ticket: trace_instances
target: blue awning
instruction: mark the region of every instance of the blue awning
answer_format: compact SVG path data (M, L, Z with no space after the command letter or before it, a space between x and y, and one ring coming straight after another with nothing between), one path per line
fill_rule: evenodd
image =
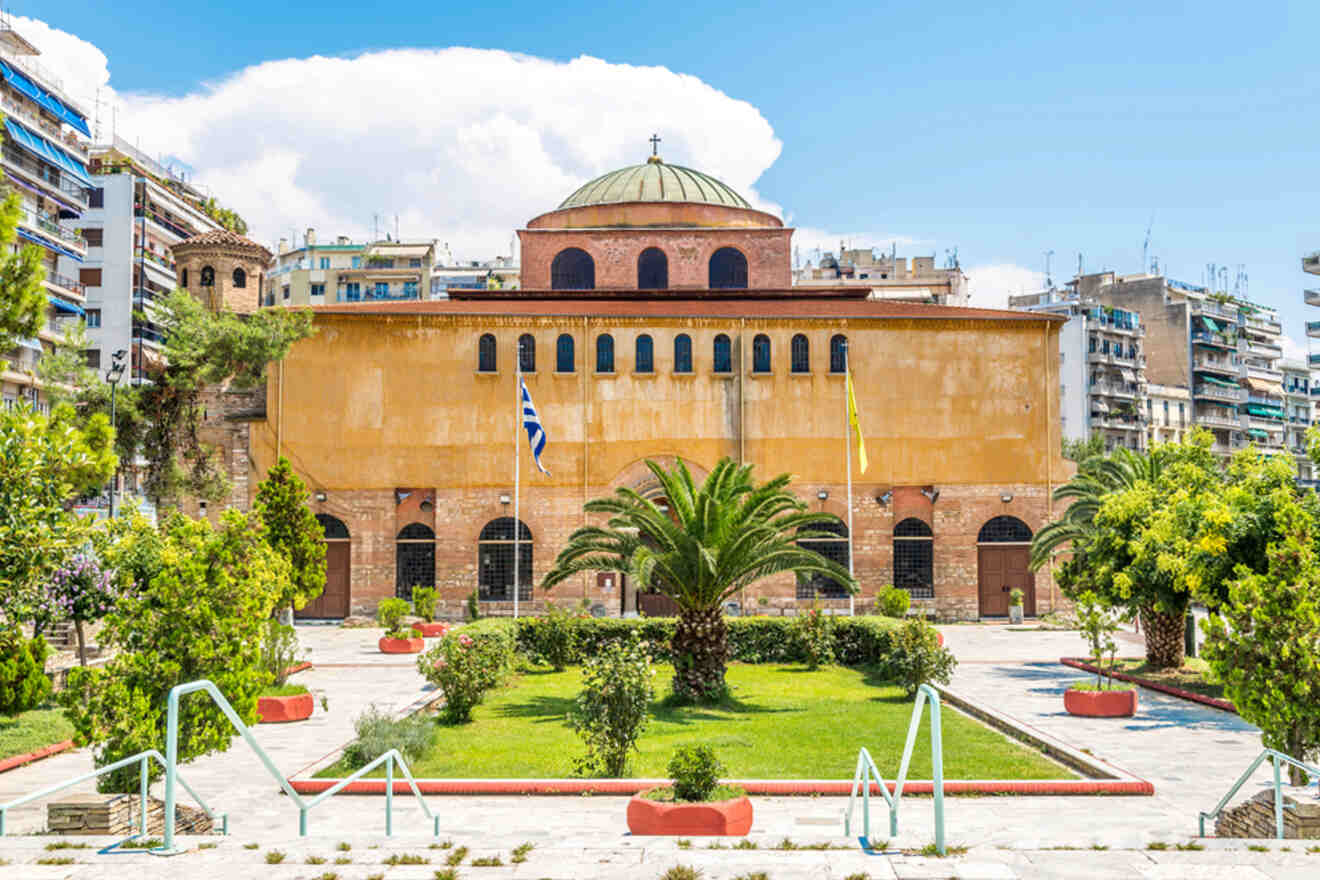
M31 98L87 137L92 137L84 116L56 97L45 91L20 72L4 61L0 61L0 75L17 90Z
M21 228L16 230L18 236L37 245L54 251L59 254L70 258L81 264L84 257L49 239L31 233Z
M60 147L52 143L41 135L34 132L6 117L5 127L10 137L35 155L62 168L81 185L91 189L92 185L85 167Z
M85 315L84 309L76 304L70 303L52 295L48 297L49 301L58 311L70 314L75 314L81 316Z

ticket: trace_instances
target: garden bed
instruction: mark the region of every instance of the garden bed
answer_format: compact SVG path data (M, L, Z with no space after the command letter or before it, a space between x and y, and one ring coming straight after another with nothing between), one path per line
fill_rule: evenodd
M1227 711L1236 713L1236 708L1232 702L1224 698L1222 685L1207 680L1209 671L1208 666L1205 662L1195 658L1187 658L1180 669L1151 669L1143 658L1125 658L1116 660L1113 678ZM1098 669L1085 658L1061 658L1060 663L1095 674Z
M59 752L72 747L71 739L75 731L61 708L40 708L12 715L0 715L0 772L4 771Z
M742 780L850 780L860 747L867 746L880 767L898 767L913 703L899 687L880 682L864 668L828 667L812 672L798 666L733 664L728 671L734 699L714 707L674 706L659 700L651 705L651 723L642 737L630 770L639 780L662 778L673 748L685 743L711 744L727 768L727 777ZM580 672L572 667L564 672L526 672L510 685L491 693L466 725L439 726L435 745L410 765L415 777L454 780L562 779L572 776L573 760L583 748L566 719L579 688ZM945 778L968 780L1077 780L1069 769L971 718L951 710L944 714ZM928 726L922 725L908 777L919 780L931 778ZM352 770L338 763L316 773L317 778L346 777ZM657 665L657 689L663 693L672 669ZM605 789L600 780L580 780L586 788Z

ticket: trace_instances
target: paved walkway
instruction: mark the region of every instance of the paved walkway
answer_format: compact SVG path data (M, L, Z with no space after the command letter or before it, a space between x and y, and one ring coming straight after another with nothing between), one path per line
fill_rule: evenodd
M1196 833L1196 811L1210 807L1259 749L1258 734L1234 715L1142 691L1138 717L1105 721L1074 719L1061 711L1062 688L1080 674L1057 664L1057 657L1084 651L1076 633L1023 632L1004 627L952 626L944 628L949 646L961 659L953 688L1155 783L1156 797L951 798L947 801L950 842L969 850L947 860L901 855L931 843L933 800L912 798L902 804L900 833L883 856L850 850L781 852L771 849L787 838L800 845L851 845L841 834L845 798L757 798L751 850L710 850L701 838L685 850L673 839L632 838L626 831L623 799L606 797L432 797L427 801L442 818L442 838L469 848L468 857L499 856L504 867L460 867L462 877L652 880L677 863L701 868L707 880L725 880L763 871L772 880L866 876L873 878L1014 877L1295 878L1320 876L1320 854L1307 854L1301 842L1268 842L1204 841L1205 851L1176 851ZM430 849L429 825L411 799L396 797L395 838L383 838L384 801L377 797L337 797L312 812L309 839L296 838L297 811L240 741L228 753L206 757L184 768L186 777L218 808L230 812L231 836L204 841L218 845L171 859L139 855L95 856L91 850L44 851L51 836L20 836L41 827L41 808L26 809L11 817L11 836L0 841L0 880L55 878L331 878L342 880L432 878L452 850ZM288 774L308 765L352 737L352 719L369 703L400 708L425 694L411 658L381 656L374 646L379 631L299 626L299 636L317 667L296 679L329 699L329 709L298 725L257 727L256 736ZM0 776L0 801L91 768L90 755L76 751ZM429 865L383 866L385 857L402 853L431 860ZM511 865L510 850L524 841L535 844L526 864ZM75 859L72 865L37 865L38 859L63 856ZM287 854L279 866L264 861L272 849ZM886 830L884 809L878 809L875 834ZM1263 844L1270 852L1247 851L1247 843ZM1168 851L1146 849L1151 842L1169 845ZM195 848L204 838L180 838Z

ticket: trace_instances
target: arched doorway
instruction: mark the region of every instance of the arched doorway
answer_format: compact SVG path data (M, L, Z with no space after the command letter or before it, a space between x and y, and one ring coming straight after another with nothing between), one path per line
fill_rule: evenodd
M417 586L435 586L435 535L431 528L421 523L410 523L399 532L396 539L396 597L411 601L413 588Z
M311 619L340 619L348 617L350 610L351 558L351 544L349 531L346 525L336 517L325 514L317 514L316 519L321 524L326 544L326 583L322 594L308 603L304 608L295 612L295 617Z
M992 518L983 525L978 534L978 587L980 616L1007 616L1011 590L1015 588L1022 590L1024 595L1024 615L1035 616L1036 604L1034 573L1029 568L1032 531L1021 519L1006 515Z

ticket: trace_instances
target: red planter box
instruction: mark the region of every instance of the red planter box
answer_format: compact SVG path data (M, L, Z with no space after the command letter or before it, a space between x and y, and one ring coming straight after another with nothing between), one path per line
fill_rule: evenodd
M389 654L403 654L420 653L424 648L424 639L420 637L399 639L387 637L381 637L378 642L379 651Z
M1064 698L1065 709L1069 714L1090 717L1129 717L1134 715L1138 706L1138 693L1135 689L1124 691L1086 691L1069 689L1065 691Z
M412 624L412 629L424 637L439 637L445 635L449 628L449 624L445 622L420 622Z
M707 803L668 803L649 800L636 796L630 799L627 810L628 829L635 835L698 836L742 836L749 833L753 819L753 806L747 797Z
M258 711L261 723L281 723L305 720L313 713L314 703L312 694L306 693L288 696L258 697Z

